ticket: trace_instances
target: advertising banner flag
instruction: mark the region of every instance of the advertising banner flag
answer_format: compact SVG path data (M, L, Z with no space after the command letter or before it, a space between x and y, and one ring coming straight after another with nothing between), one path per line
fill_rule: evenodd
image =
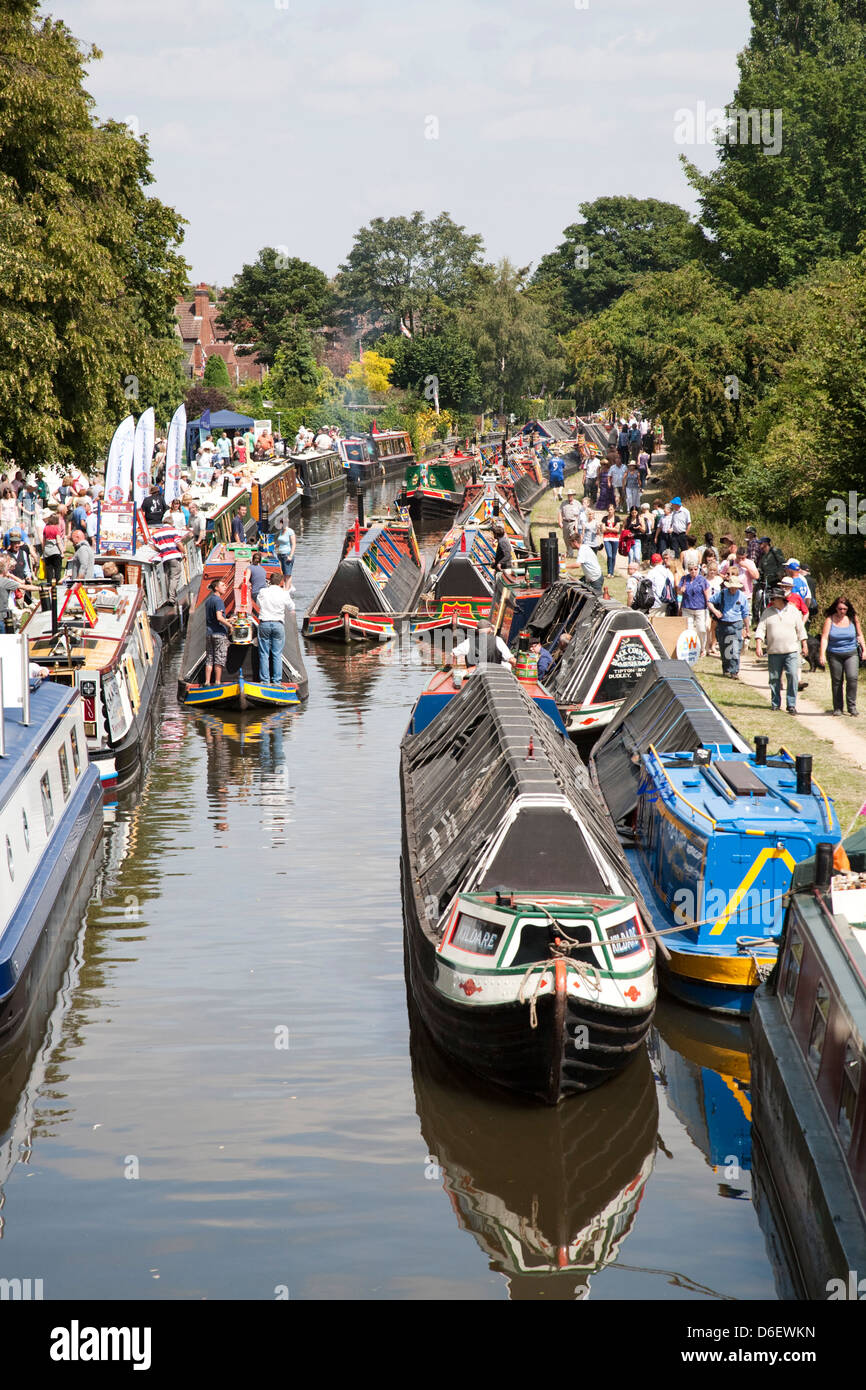
M129 415L117 427L111 441L105 475L105 500L115 505L128 500L132 473L132 465L135 425L133 417Z
M187 416L185 407L182 403L174 413L170 425L167 443L165 466L165 487L164 492L166 508L176 498L181 498L181 478L182 456L186 431Z
M139 506L148 494L151 483L151 473L155 433L155 421L154 410L152 406L141 415L135 428L133 480L134 484L133 499Z

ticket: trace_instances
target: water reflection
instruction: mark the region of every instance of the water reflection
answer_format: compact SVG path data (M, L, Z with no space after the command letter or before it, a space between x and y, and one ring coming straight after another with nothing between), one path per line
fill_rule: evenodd
M209 714L197 714L195 721L196 729L203 736L206 753L206 785L208 801L215 829L226 832L231 829L230 804L253 802L263 808L261 822L264 829L270 832L270 844L277 848L285 844L285 829L294 820L294 799L285 747L294 715L279 711L263 717L255 713L235 715L228 719Z
M616 1260L632 1225L653 1165L658 1125L657 1097L648 1057L643 1051L622 1074L603 1087L553 1109L527 1106L507 1095L486 1090L453 1068L437 1049L410 1006L411 1055L418 1116L428 1152L428 1175L442 1180L460 1228L470 1231L489 1259L491 1269L506 1276L512 1300L574 1300L588 1297L592 1276Z
M719 1195L734 1199L748 1199L748 1185L743 1176L751 1169L751 1126L749 1021L705 1014L663 999L658 1004L650 1050L673 1109L719 1179Z

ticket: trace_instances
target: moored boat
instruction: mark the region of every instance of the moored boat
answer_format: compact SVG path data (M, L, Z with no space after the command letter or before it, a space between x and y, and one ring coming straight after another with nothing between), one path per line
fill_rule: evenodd
M237 484L229 474L220 479L219 474L211 485L197 483L188 489L187 496L198 504L200 512L205 517L206 535L206 545L210 547L218 543L230 543L233 539L232 527L235 517L240 516L246 538L254 538L257 528L256 522L251 513L250 487L245 483Z
M358 487L396 473L401 473L415 461L410 437L407 432L398 430L386 430L337 440L337 448L349 481Z
M560 580L549 588L533 610L527 627L554 656L554 663L544 681L558 702L570 734L586 752L615 714L649 665L668 655L647 616L612 600L604 600L582 582Z
M790 1296L820 1300L862 1300L866 1291L866 1015L866 829L845 840L849 870L833 869L840 847L819 841L815 856L797 866L786 912L777 968L757 992L752 1013L754 1133L759 1214L769 1241L783 1258Z
M276 532L301 508L302 492L295 460L289 458L271 460L259 466L250 483L251 514L261 536Z
M137 546L134 554L105 550L96 555L96 563L103 566L108 562L117 566L122 584L138 587L144 591L146 608L152 630L164 640L170 640L182 629L185 611L198 591L202 569L201 551L192 539L175 543L181 555L182 570L175 603L168 600L168 581L163 556L160 551L160 534L169 528L155 527L150 530L151 541Z
M258 624L252 611L249 578L248 546L219 545L212 550L205 565L197 603L190 615L178 679L178 700L186 706L215 707L243 710L256 707L272 708L296 706L308 698L309 690L308 679L301 652L297 624L292 611L287 612L285 624L285 643L282 654L282 682L260 681L258 654ZM223 580L225 613L231 624L228 640L228 653L221 682L206 683L206 601L213 580ZM266 575L280 573L279 565L264 562Z
M727 1013L749 1013L756 986L774 964L783 915L783 901L797 863L810 855L819 839L839 840L839 828L832 802L811 775L811 758L796 759L786 750L767 756L767 738L759 736L752 753L701 689L688 668L680 663L665 663L679 669L671 674L651 671L590 758L593 779L628 840L626 853L656 926L664 933L665 950L660 953L660 975L667 989L683 1002Z
M431 567L412 627L413 634L420 637L446 627L465 630L476 628L479 622L489 618L496 588L495 558L496 544L489 529L451 531L440 545Z
M383 639L394 635L396 621L414 611L424 583L424 564L411 521L388 516L363 524L360 518L346 531L339 565L311 605L304 619L303 630L306 635L344 642Z
M52 961L77 927L95 877L103 825L103 802L98 769L88 760L81 693L47 679L24 696L28 654L23 636L1 637L5 708L0 709L0 964L0 1047L6 1046L18 1032L37 1001ZM21 672L14 706L12 691L14 666Z
M291 456L290 462L295 465L301 489L301 502L303 507L312 507L345 493L347 476L339 453L335 450L321 452L311 449L303 453Z
M438 1045L485 1080L550 1104L598 1085L624 1066L641 1046L650 1025L655 1001L654 954L639 915L636 892L608 814L570 743L506 669L479 668L421 733L406 732L401 748L403 826L402 873L408 981L419 1012Z
M158 634L151 631L143 589L127 585L110 586L99 580L61 587L59 612L35 610L24 624L31 660L50 671L52 680L80 689L84 707L84 726L88 750L99 771L105 800L113 803L118 794L135 786L142 776L153 742L163 643Z
M477 462L472 456L454 455L446 458L423 459L408 466L405 471L403 487L396 500L399 506L407 507L414 524L432 524L446 522L455 517L462 503L464 483L469 482L473 468L477 474Z

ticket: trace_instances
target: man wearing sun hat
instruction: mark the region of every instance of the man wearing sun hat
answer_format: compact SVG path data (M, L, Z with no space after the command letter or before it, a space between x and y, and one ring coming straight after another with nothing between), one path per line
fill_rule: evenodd
M721 655L723 676L739 680L739 667L742 644L743 628L749 617L749 603L744 591L744 583L741 574L729 571L722 581L721 588L712 590L708 603L710 611L717 620L717 639Z

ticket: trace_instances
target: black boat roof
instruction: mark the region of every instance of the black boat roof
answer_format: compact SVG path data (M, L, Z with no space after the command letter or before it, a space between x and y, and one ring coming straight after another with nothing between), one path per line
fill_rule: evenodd
M404 737L402 745L403 775L416 893L428 906L428 917L438 918L458 891L481 891L501 887L516 891L592 893L637 896L611 819L575 750L505 667L481 667L422 732Z
M652 744L658 752L690 751L714 744L729 744L739 751L749 752L749 745L713 702L698 681L688 664L677 660L659 659L648 666L608 725L591 754L590 767L597 786L602 790L614 820L619 822L636 808L641 775L640 755Z
M571 640L562 657L544 680L558 704L577 704L584 700L597 679L601 661L611 654L611 646L618 634L627 642L627 634L640 634L630 640L644 653L642 661L651 663L653 658L667 660L667 652L645 613L627 607L615 600L603 600L591 588L580 582L560 580L550 587L536 606L528 626L529 630L540 638L545 647L555 644L561 634L570 633ZM635 677L639 676L642 666L635 665ZM620 648L615 645L614 656Z

